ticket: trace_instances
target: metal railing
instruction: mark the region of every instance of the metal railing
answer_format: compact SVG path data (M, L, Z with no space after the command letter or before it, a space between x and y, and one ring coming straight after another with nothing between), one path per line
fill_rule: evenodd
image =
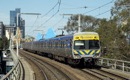
M11 50L11 54L13 58L14 64L15 64L11 70L4 76L3 76L1 80L20 80L21 72L22 72L21 65L21 64L18 58L13 50Z
M105 58L100 58L99 60L99 64L105 67L108 67L112 69L121 70L123 72L129 72L130 74L130 61L126 61L113 59Z

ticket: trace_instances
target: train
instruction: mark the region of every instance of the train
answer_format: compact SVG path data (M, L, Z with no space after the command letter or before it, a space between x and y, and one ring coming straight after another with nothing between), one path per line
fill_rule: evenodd
M101 49L99 35L97 32L79 32L77 33L76 33L69 35L60 36L48 39L40 40L39 41L27 42L23 43L22 46L24 50L32 51L33 52L43 54L47 54L48 57L61 61L65 61L63 62L73 65L95 65L99 58L100 58L101 54Z

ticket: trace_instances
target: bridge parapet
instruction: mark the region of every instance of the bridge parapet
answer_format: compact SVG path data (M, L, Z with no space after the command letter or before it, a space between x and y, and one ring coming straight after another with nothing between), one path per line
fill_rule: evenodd
M112 69L121 70L122 72L126 72L130 73L130 61L126 61L113 59L105 58L100 58L99 60L99 64L105 67L108 67Z
M7 74L3 76L1 80L20 80L20 77L22 73L22 69L23 69L21 65L21 63L13 50L10 49L11 53L13 59L14 65L12 68Z

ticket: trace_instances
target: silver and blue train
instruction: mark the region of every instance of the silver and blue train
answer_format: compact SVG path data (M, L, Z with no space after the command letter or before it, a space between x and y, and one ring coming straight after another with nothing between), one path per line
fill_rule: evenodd
M62 61L63 61L70 64L77 65L82 63L86 65L86 64L90 64L95 65L96 61L97 61L101 54L100 43L100 41L98 33L94 32L78 32L80 33L76 33L72 35L61 36L48 39L37 41L31 42L27 42L23 43L23 49L26 50L31 51L42 54L46 54L50 57L54 59L56 59Z

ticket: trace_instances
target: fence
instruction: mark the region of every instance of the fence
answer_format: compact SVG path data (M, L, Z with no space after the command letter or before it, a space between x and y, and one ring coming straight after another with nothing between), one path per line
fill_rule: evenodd
M17 56L16 56L14 51L11 50L11 54L13 58L14 64L15 64L11 70L4 76L3 76L1 80L20 80L20 76L21 76L22 69L20 61L19 61Z
M124 72L130 72L130 61L126 61L113 59L105 58L100 58L99 60L99 64L103 66L108 67L114 69L120 70Z

